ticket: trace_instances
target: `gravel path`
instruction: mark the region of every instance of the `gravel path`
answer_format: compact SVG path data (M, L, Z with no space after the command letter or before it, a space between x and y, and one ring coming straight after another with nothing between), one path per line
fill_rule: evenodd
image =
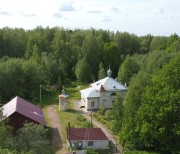
M52 138L51 145L54 147L52 148L57 150L56 153L57 154L62 154L66 153L66 151L63 144L62 143L61 136L60 136L62 128L61 127L58 115L54 105L51 105L47 107L46 111L47 117L49 120L50 127L52 128Z

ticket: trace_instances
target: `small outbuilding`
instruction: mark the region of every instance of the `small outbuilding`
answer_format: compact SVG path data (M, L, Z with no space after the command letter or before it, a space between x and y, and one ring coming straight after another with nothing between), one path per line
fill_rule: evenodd
M41 108L25 100L18 96L16 96L16 97L2 107L3 116L6 118L8 118L8 124L14 128L14 131L19 130L17 129L22 128L24 123L27 122L31 122L45 126L47 125L45 121L43 113Z
M78 150L91 148L94 149L108 149L109 147L109 140L107 136L104 133L101 128L67 128L67 134L68 144L71 149L80 149Z
M59 110L63 110L63 111L67 110L68 100L69 95L66 94L63 86L62 94L58 95L59 99Z

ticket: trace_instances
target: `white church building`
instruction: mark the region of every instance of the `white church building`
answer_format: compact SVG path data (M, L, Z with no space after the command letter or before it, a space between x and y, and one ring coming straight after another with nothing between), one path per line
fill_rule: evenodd
M98 109L102 107L107 108L112 108L112 104L116 101L116 93L120 93L121 97L124 98L128 88L121 83L111 77L112 73L113 72L109 69L107 72L108 76L90 85L91 87L84 89L80 91L81 95L81 106L83 106L88 110L94 109Z

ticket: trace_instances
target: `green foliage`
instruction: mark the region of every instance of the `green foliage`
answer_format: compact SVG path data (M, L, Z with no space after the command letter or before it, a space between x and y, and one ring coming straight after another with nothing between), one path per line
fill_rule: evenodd
M77 114L77 120L79 120L81 122L85 122L86 120L86 118L80 114Z
M87 149L86 152L86 154L98 154L98 152L96 150L92 149Z
M146 85L150 84L149 83L150 76L146 73L141 71L133 78L132 79L130 83L130 86L128 87L128 91L124 101L124 114L125 120L123 124L122 129L119 134L120 136L120 140L124 147L126 140L127 142L136 138L135 129L135 116L137 111L141 105L141 97L143 92L144 92Z
M92 122L90 122L86 120L86 121L82 123L82 128L90 128L94 126L90 123Z
M167 140L161 141L163 133L165 140L170 127L160 127L166 121L174 122L175 117L171 116L171 107L164 107L165 102L175 110L172 101L176 102L175 99L180 94L170 90L178 87L180 83L173 81L179 77L174 77L174 72L169 71L172 75L165 73L164 74L160 71L173 58L177 56L180 50L180 40L178 35L174 34L169 37L159 36L153 36L149 34L145 36L137 37L136 35L125 32L112 32L108 31L91 29L87 30L83 30L77 29L72 31L67 29L57 27L53 28L43 28L40 26L32 30L26 31L22 29L12 29L7 27L0 30L0 97L2 103L9 101L13 97L18 95L29 100L39 100L39 85L43 83L44 95L46 95L45 88L54 85L60 87L70 81L78 79L79 82L87 83L98 78L105 78L105 70L110 66L114 77L116 77L119 69L119 80L128 84L128 93L125 99L123 111L119 110L122 113L124 113L124 120L120 119L121 123L119 126L118 120L119 116L116 117L118 110L111 115L111 112L100 109L101 115L96 118L109 127L111 121L115 130L120 134L120 141L124 144L129 144L133 146L142 142L142 137L138 134L145 135L145 142L143 142L145 148L156 148L148 142L149 140L156 141L158 150L162 150L159 146L169 148L166 144L170 145ZM148 132L151 126L142 115L144 121L135 121L136 117L139 113L143 114L150 110L149 107L161 110L165 110L159 115L155 112L148 112L159 116L154 117L147 114L149 118L156 119L155 128ZM74 89L70 89L71 96L77 98L81 97L77 94L79 89L77 85ZM174 131L170 137L169 142L178 132L179 125L178 123L174 126ZM150 96L152 96L154 103L160 101L161 106L155 106L150 103ZM15 147L14 140L9 138L7 143L12 146L10 150ZM147 97L147 110L141 109L145 106L145 97ZM1 127L1 134L7 134L2 132L4 132L6 128ZM166 82L162 86L160 78ZM47 97L43 96L44 102L48 101ZM98 68L102 61L103 67ZM173 65L175 71L178 65ZM159 126L158 131L153 130ZM1 141L5 138L2 136ZM142 132L138 129L142 128ZM156 87L158 85L162 88ZM119 128L117 130L114 126ZM165 77L170 79L164 79ZM76 126L75 122L73 125ZM158 142L157 137L159 137Z
M109 43L105 43L104 46L103 57L102 61L104 65L104 68L108 69L110 66L115 77L116 77L116 75L118 71L119 67L122 62L121 53L118 48L118 46L115 42L111 42Z
M139 71L140 67L137 62L128 55L122 64L119 69L118 76L119 81L123 82L121 83L127 83L125 84L129 85L130 79Z
M94 126L91 124L92 123L88 121L83 115L79 114L77 114L77 119L80 123L82 128L89 128Z
M99 77L98 78L99 80L105 78L106 77L106 73L104 67L103 68L103 64L102 61L99 65Z
M0 94L2 101L2 102L6 101L15 96L18 95L22 96L24 92L23 86L24 84L24 73L22 68L23 62L23 60L22 59L8 58L6 59L1 59L0 62L0 81Z
M174 56L174 53L169 53L165 51L159 50L155 50L151 52L148 55L144 66L143 69L144 70L150 74L154 73L160 69L166 64L168 63L170 59Z
M117 133L121 130L124 119L124 112L123 99L120 95L120 94L117 93L116 101L113 105L112 112L113 121L112 119L112 128L113 132Z
M24 76L24 94L26 98L31 98L29 99L35 98L39 98L38 95L39 97L38 91L39 93L39 88L41 81L41 76L40 65L39 65L34 61L30 60L25 62L24 61L22 68L23 68Z
M140 52L143 53L141 54L148 53L150 49L150 45L153 38L154 37L150 34L147 35L139 38L141 46L140 48Z
M168 42L168 37L162 36L163 37L159 36L154 37L156 36L154 36L150 44L150 51L155 50L165 50Z
M153 148L162 152L175 153L180 150L179 148L180 140L180 136L179 132L180 124L179 120L180 118L180 111L178 107L180 104L179 99L180 101L180 89L179 91L180 83L180 55L172 59L169 64L165 65L162 70L153 76L151 84L147 87L143 95L142 105L138 111L136 119L137 126L136 127L136 131L139 137L136 141L147 148Z
M86 83L90 81L91 80L91 76L92 76L90 67L85 58L84 58L78 62L76 66L75 73L77 78L79 82Z
M160 154L155 152L141 151L124 151L124 154Z
M23 128L19 129L16 136L8 136L7 134L4 140L1 145L3 147L1 148L7 149L11 151L17 151L17 153L31 153L35 154L42 153L42 152L46 154L46 153L48 154L51 152L49 146L48 134L48 130L43 127L43 126L32 123L25 123Z
M106 110L104 106L101 106L98 111L99 114L104 115Z
M116 42L118 46L119 50L120 51L122 55L131 55L135 53L138 53L140 45L140 43L138 41L138 37L136 35L127 33L128 32L122 32L124 33L117 32L117 33L114 38L114 42Z

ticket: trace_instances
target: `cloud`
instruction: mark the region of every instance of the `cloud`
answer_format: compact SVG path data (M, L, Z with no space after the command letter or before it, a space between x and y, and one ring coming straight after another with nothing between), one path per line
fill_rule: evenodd
M59 9L59 11L75 11L75 9L73 5L73 2L66 2L62 3L62 4Z
M100 20L104 22L109 22L113 20L108 16L106 16L102 18L104 19Z
M127 17L128 17L128 14L124 13L123 12L122 16Z
M13 14L9 12L4 11L0 11L0 14L6 16L12 16Z
M117 7L113 6L111 7L111 11L113 11L115 13L117 13L119 10Z
M101 11L99 10L94 9L91 9L86 11L88 13L101 13Z
M101 11L102 7L103 6L97 5L93 5L95 6L89 6L86 11L88 13L102 13L102 9Z
M27 17L35 17L36 15L37 14L29 13L31 14L23 13L22 16Z
M53 14L53 17L58 18L62 18L63 16L59 13L57 12Z
M164 9L163 8L159 8L155 10L152 12L155 14L163 14L164 13Z

